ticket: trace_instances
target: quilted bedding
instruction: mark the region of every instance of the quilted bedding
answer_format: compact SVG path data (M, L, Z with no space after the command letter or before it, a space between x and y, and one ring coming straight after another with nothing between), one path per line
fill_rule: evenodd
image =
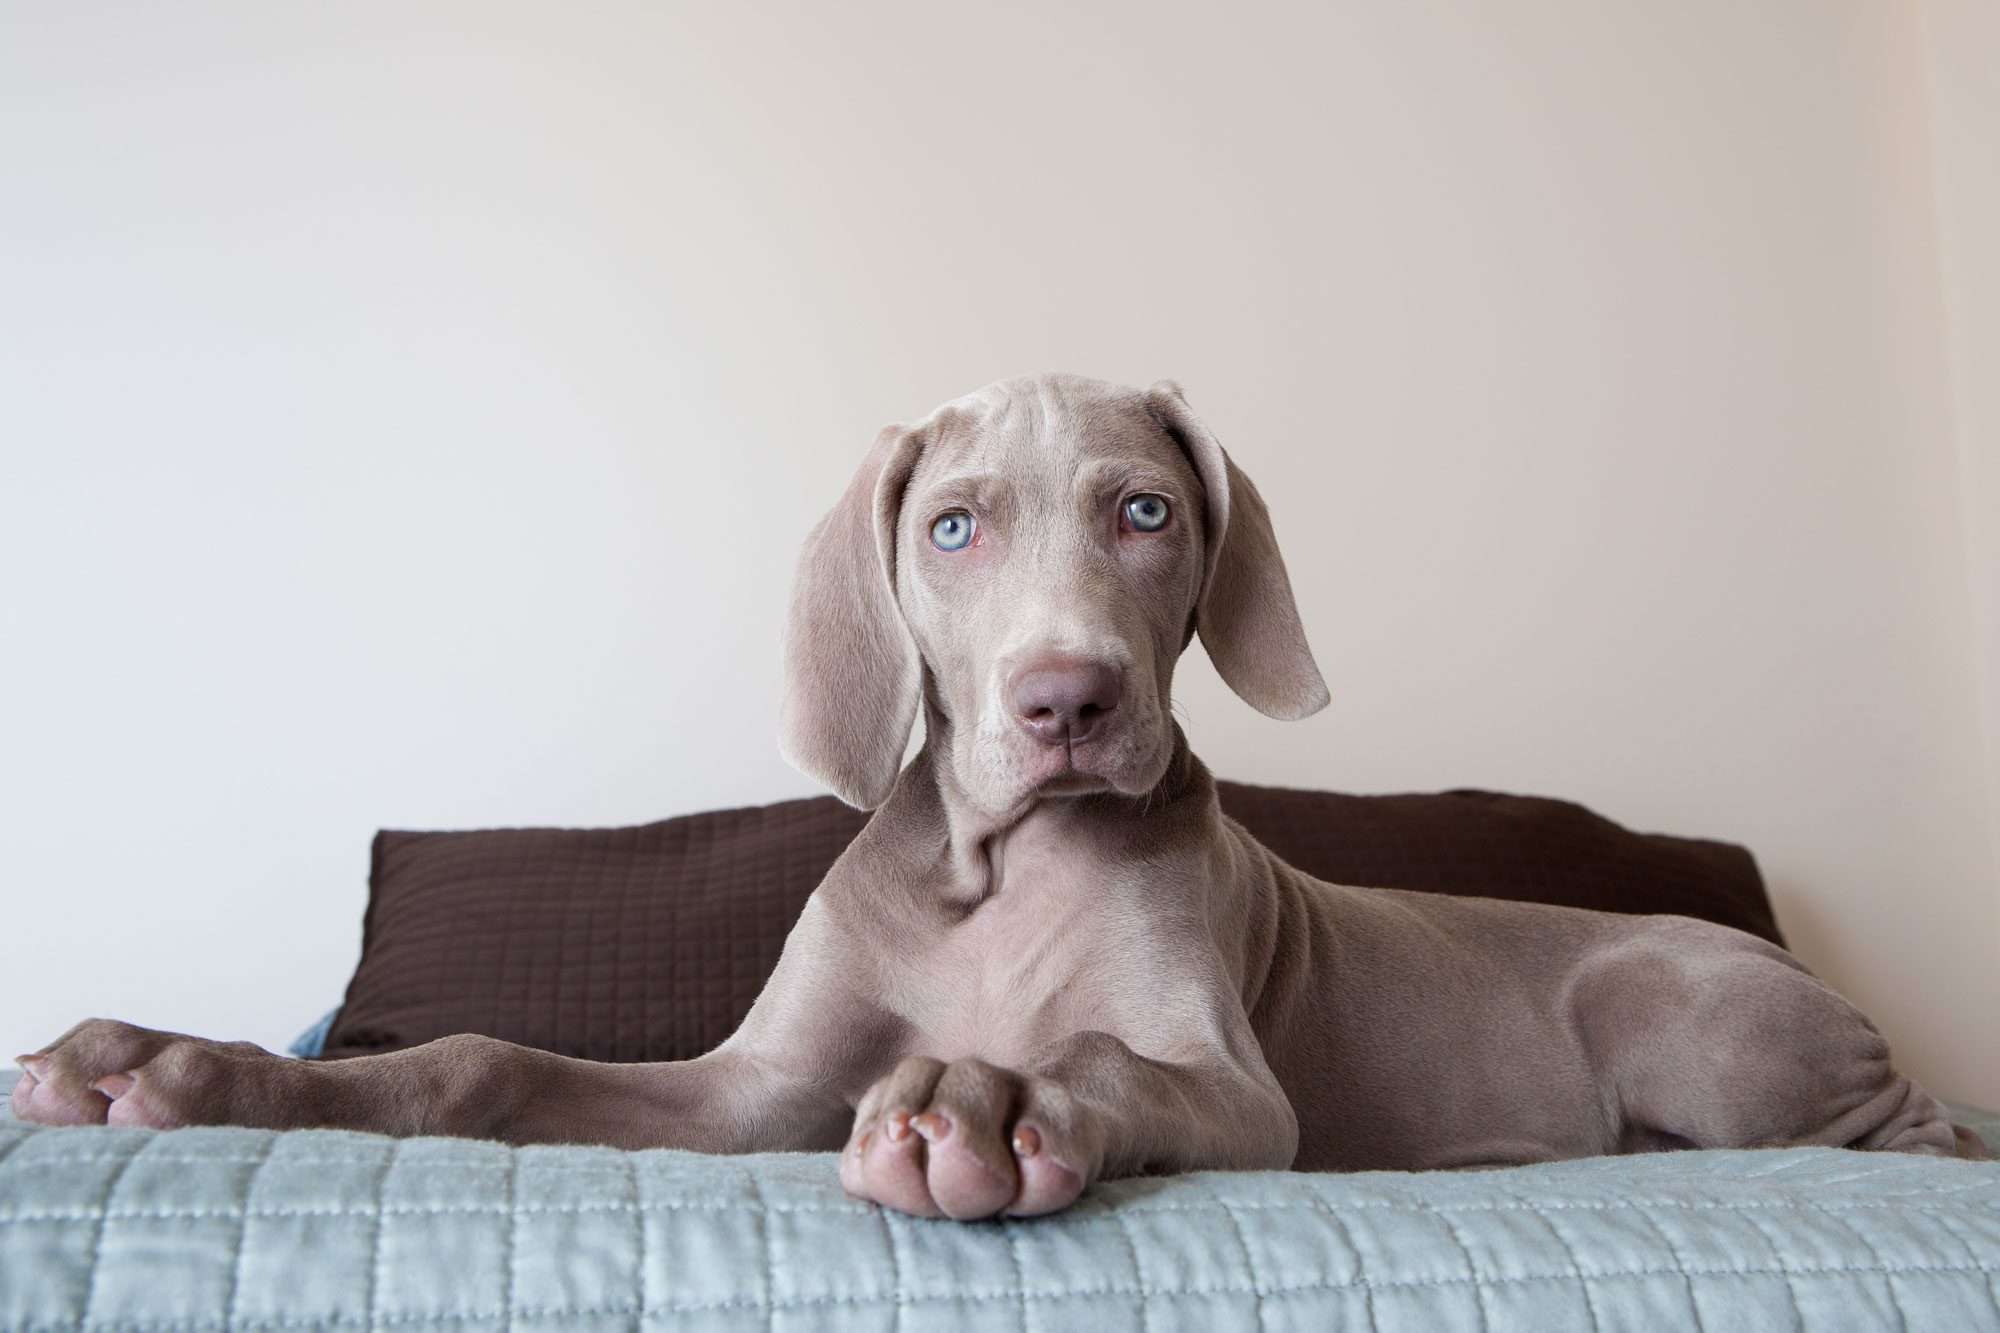
M1660 1154L1471 1173L1331 1175L1211 1173L1101 1185L1068 1213L1031 1222L963 1225L903 1218L845 1198L830 1155L711 1158L677 1152L505 1146L451 1139L400 1140L331 1131L37 1129L0 1118L0 1330L112 1329L182 1333L239 1328L624 1329L664 1325L720 1329L1313 1329L2000 1328L2000 1165L1811 1149ZM1972 1120L1992 1142L2000 1121Z

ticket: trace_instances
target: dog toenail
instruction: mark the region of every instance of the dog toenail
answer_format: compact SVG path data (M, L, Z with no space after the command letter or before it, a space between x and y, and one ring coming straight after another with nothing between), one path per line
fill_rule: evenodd
M25 1073L38 1081L46 1080L46 1063L43 1058L29 1055L16 1056L16 1063Z
M857 1154L865 1156L872 1140L874 1131L872 1129L862 1135L856 1146Z
M909 1118L903 1113L898 1112L889 1117L884 1127L885 1135L891 1143L900 1143L908 1137L911 1127Z
M1012 1140L1014 1152L1023 1158L1036 1156L1041 1148L1041 1137L1032 1126L1022 1126L1017 1128Z
M90 1084L91 1088L114 1100L121 1098L129 1093L135 1082L132 1075L125 1073L116 1073L101 1077Z
M913 1118L911 1124L927 1142L938 1142L949 1134L952 1122L938 1113L925 1112Z

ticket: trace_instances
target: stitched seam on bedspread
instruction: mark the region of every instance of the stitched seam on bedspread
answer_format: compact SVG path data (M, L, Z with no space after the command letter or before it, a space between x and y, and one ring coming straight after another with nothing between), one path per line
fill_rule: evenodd
M1815 1148L1747 1150L1708 1150L1715 1153L1732 1152L1743 1157L1797 1153L1797 1157L1762 1170L1732 1170L1730 1177L1740 1181L1776 1180L1818 1162L1828 1162L1828 1155L1902 1157L1901 1163L1812 1180L1815 1185L1847 1185L1950 1163L1948 1169L1991 1172L1998 1162ZM615 1174L614 1162L627 1156L680 1158L705 1156L699 1153L655 1149L625 1150L588 1147L551 1148L545 1144L513 1149L492 1140L356 1134L353 1140L370 1148L384 1141L451 1145L455 1148L500 1146L511 1152L589 1152L593 1161L540 1160L536 1167L541 1174ZM160 1146L183 1134L209 1133L213 1130L150 1131L140 1150L153 1147L149 1162L254 1165L265 1138L331 1135L343 1132L318 1130L267 1131L236 1128L224 1131L233 1139L255 1139L261 1147L251 1153L175 1154ZM1456 1178L1473 1181L1486 1177L1505 1177L1583 1161L1654 1163L1654 1158L1705 1155L1699 1151L1687 1154L1635 1153L1516 1167L1482 1168L1455 1173ZM353 1166L370 1160L360 1156L300 1156L284 1157L285 1164L300 1166ZM1334 1177L1355 1179L1416 1174L1407 1172L1282 1171L1267 1173L1312 1178ZM749 1154L799 1162L838 1159L833 1151ZM42 1141L50 1137L79 1134L80 1127L57 1127L17 1136L15 1144ZM108 1154L69 1156L52 1153L35 1164L86 1164L107 1160ZM81 1138L104 1141L105 1130L82 1127ZM1257 1173L1212 1170L1193 1174L1228 1176Z
M1686 1270L1687 1261L1677 1245L1655 1216L1643 1209L1634 1209L1634 1214L1644 1220L1647 1225L1660 1240L1677 1268ZM1686 1290L1695 1333L1707 1333L1694 1284L1685 1274L1683 1284ZM1977 1257L1967 1246L1968 1257L1977 1263Z
M14 1138L0 1146L0 1166L4 1164L19 1148L37 1137L35 1133L27 1133Z
M239 1207L133 1210L103 1210L84 1207L0 1211L0 1223L91 1220L102 1216L117 1220L192 1220L249 1216L259 1218L572 1214L610 1212L744 1211L742 1201L671 1201L629 1202L613 1201L572 1204L536 1204L510 1209L503 1203L247 1209ZM1904 1200L1865 1200L1830 1202L1617 1201L1544 1205L1414 1204L1252 1204L1233 1200L1226 1206L1238 1212L1356 1213L1370 1211L1452 1214L1655 1211L1835 1213L1866 1210L1958 1216L1970 1211L2000 1217L2000 1193L1989 1205L1970 1200L1953 1205ZM863 1206L765 1204L758 1211L781 1215L874 1216L879 1209ZM1104 1213L1130 1217L1184 1212L1212 1216L1213 1205L1125 1206L1105 1203Z
M1255 1307L1259 1332L1268 1328L1262 1294L1263 1284L1260 1279L1248 1239L1240 1221L1229 1202L1222 1197L1216 1187L1215 1182L1212 1178L1207 1183L1209 1196L1224 1214L1244 1257L1246 1278L1257 1297Z
M1151 1333L1153 1309L1148 1293L1149 1288L1140 1256L1140 1250L1132 1230L1128 1211L1112 1208L1105 1210L1116 1224L1118 1234L1123 1240L1131 1262L1135 1286L1139 1297L1139 1325L1142 1333Z
M1536 1213L1536 1219L1564 1251L1572 1270L1579 1279L1584 1279L1583 1266L1577 1251L1566 1234L1547 1215ZM1588 1281L1581 1281L1580 1285L1592 1333L1601 1333L1603 1326ZM1523 1204L1527 1203L1527 1199L1520 1199Z
M1799 1299L1799 1289L1790 1271L1783 1271L1783 1254L1776 1237L1753 1215L1745 1214L1744 1222L1759 1233L1769 1247L1783 1274L1783 1279L1793 1315L1794 1326L1802 1333L1806 1330L1804 1309Z
M1465 1260L1467 1266L1468 1282L1472 1285L1482 1333L1489 1333L1493 1326L1492 1316L1489 1309L1485 1291L1480 1284L1481 1273L1471 1251L1458 1227L1446 1213L1438 1211L1436 1215Z
M766 1311L766 1331L771 1333L774 1321L775 1277L775 1262L772 1231L767 1216L766 1200L754 1168L746 1164L743 1172L757 1218L762 1267L764 1304Z
M743 1299L675 1304L657 1309L660 1315L755 1309L788 1310L830 1306L943 1305L1106 1297L1171 1298L1252 1295L1252 1289L1238 1283L1199 1287L1107 1286L1044 1291L980 1291L956 1293L883 1293L809 1296L765 1301ZM386 1326L415 1323L489 1324L507 1317L505 1312L465 1313L428 1311L376 1314L371 1317L331 1315L243 1320L236 1328L290 1328L371 1324ZM1471 1285L1500 1286L1579 1282L1573 1273L1530 1274L1381 1280L1373 1283L1377 1288L1410 1290ZM1722 1268L1685 1270L1694 1277L1746 1278L1779 1275L1831 1278L1883 1273L1885 1269L1859 1266L1852 1268ZM229 1326L222 1320L84 1320L83 1328L152 1330L218 1330ZM516 1311L521 1319L634 1317L639 1307L629 1303L577 1309L554 1307ZM1265 1296L1292 1296L1350 1289L1354 1284L1333 1281L1290 1284L1265 1289ZM1899 1265L1887 1270L1899 1274L2000 1273L1990 1266L1942 1265ZM1681 1270L1640 1268L1588 1274L1583 1281L1605 1281L1681 1275ZM29 1328L75 1329L75 1320Z
M506 1319L506 1328L511 1331L515 1325L518 1237L523 1212L518 1207L520 1154L510 1154L510 1169L508 1179L508 1215L505 1233L504 1252L505 1267L502 1310Z
M1959 1162L1954 1167L1975 1173L1983 1178L1944 1188L1926 1183L1912 1189L1912 1197L1946 1197L1988 1189L2000 1189L2000 1163ZM616 1176L622 1167L611 1160L600 1162L537 1161L537 1174L604 1179ZM197 1166L257 1165L262 1155L180 1156L158 1151L147 1153L148 1163ZM289 1167L339 1169L371 1165L371 1159L360 1157L309 1157L288 1155L282 1162ZM110 1159L108 1154L74 1156L52 1155L13 1165L20 1170L94 1165ZM1884 1168L1870 1172L1823 1178L1810 1176L1804 1183L1816 1190L1868 1181L1883 1175L1908 1175L1908 1171ZM1405 1207L1419 1212L1441 1207L1479 1210L1488 1204L1433 1204L1420 1200L1367 1199L1347 1205L1354 1207ZM1804 1162L1791 1162L1783 1169L1714 1177L1738 1184L1770 1180L1796 1172ZM1244 1200L1231 1200L1232 1206L1244 1211L1310 1209L1313 1203ZM1286 1173L1282 1174L1312 1178L1364 1179L1368 1173ZM1672 1205L1676 1200L1621 1199L1607 1206ZM392 1144L436 1142L422 1139L389 1139ZM1170 1211L1183 1205L1154 1205L1152 1211ZM163 1136L140 1145L137 1152L163 1141ZM480 1163L480 1168L499 1172L498 1163ZM1598 1206L1589 1203L1576 1205L1552 1204L1533 1207ZM831 1154L794 1154L795 1158L815 1158ZM1481 1174L1503 1174L1474 1172L1460 1178L1474 1180ZM1134 1204L1133 1211L1144 1211L1150 1206ZM619 1158L643 1155L621 1152Z
M1837 1224L1852 1237L1879 1263L1884 1262L1881 1252L1869 1237L1848 1219L1829 1214L1829 1220ZM1890 1303L1897 1313L1898 1329L1903 1333L1909 1333L1909 1328L1895 1284L1895 1275L1885 1268L1883 1280L1890 1299Z
M642 1206L643 1198L636 1156L626 1155L626 1175L634 1206L632 1210L636 1239L636 1260L638 1268L639 1302L637 1317L642 1328L653 1312L652 1271L649 1241L653 1228L650 1212Z
M142 1143L120 1163L111 1176L103 1195L103 1204L98 1210L98 1224L93 1237L83 1309L84 1322L89 1323L89 1313L97 1298L105 1235L114 1217L110 1210L111 1202L135 1162L144 1155L146 1144Z
M243 1197L246 1202L236 1236L236 1249L231 1268L228 1292L223 1306L226 1322L233 1326L236 1322L238 1305L242 1289L243 1274L249 1249L248 1240L251 1225L256 1216L247 1206L247 1201L254 1196L259 1178L268 1163L278 1139L274 1134L267 1142L266 1150L259 1164L253 1168L243 1187Z
M404 1140L395 1140L383 1157L375 1182L375 1225L371 1232L367 1288L363 1307L369 1327L373 1327L378 1321L377 1303L383 1290L382 1271L385 1261L385 1249L382 1243L387 1217L392 1215L384 1206L389 1178Z
M1380 1333L1380 1327L1375 1306L1374 1285L1367 1271L1365 1259L1348 1223L1322 1201L1318 1201L1321 1206L1314 1210L1322 1213L1338 1230L1354 1259L1355 1273L1354 1285L1358 1285L1363 1291L1364 1308L1368 1321L1369 1333Z
M1014 1288L1021 1296L1017 1312L1017 1326L1021 1333L1029 1333L1029 1306L1025 1298L1026 1280L1019 1247L1019 1228L1011 1226L1002 1226L1000 1230L1006 1242L1014 1275Z
M543 1160L537 1162L538 1174L604 1178L618 1173L617 1158L644 1156L648 1149L638 1153L614 1151L615 1155L602 1160L579 1162ZM1952 1168L1970 1171L1987 1178L1948 1188L1925 1184L1912 1188L1916 1195L1951 1195L2000 1186L2000 1174L1993 1169L2000 1163L1955 1161ZM159 1151L148 1153L148 1163L209 1166L216 1165L253 1165L261 1160L259 1154L175 1155ZM1909 1168L1893 1165L1835 1176L1809 1178L1806 1183L1815 1189L1858 1184L1886 1175L1909 1175ZM1796 1173L1818 1159L1802 1156L1760 1171L1746 1171L1716 1178L1742 1183L1773 1180ZM359 1156L321 1157L288 1156L283 1159L286 1166L343 1168L365 1165L370 1160ZM24 1163L24 1169L95 1164L107 1160L107 1155L62 1156L53 1154ZM1238 1209L1283 1208L1300 1209L1311 1205L1288 1202L1263 1203L1251 1200L1231 1201ZM1381 1173L1283 1172L1288 1175L1361 1179ZM1480 1176L1500 1176L1536 1168L1527 1167L1468 1172L1460 1178L1475 1182ZM465 1139L452 1140L392 1138L391 1143L444 1142L474 1146L484 1141ZM1848 1150L1804 1148L1760 1150L1777 1154L1788 1152L1815 1154ZM244 1131L236 1133L276 1138L280 1133L308 1134L324 1131ZM139 1151L166 1141L172 1133L188 1131L167 1131L141 1145ZM833 1154L796 1153L775 1156L804 1161ZM67 1133L72 1131L59 1129L20 1136L16 1145L39 1139L42 1133ZM1644 1160L1661 1154L1628 1154L1623 1160ZM1386 1200L1376 1200L1362 1206L1397 1206ZM1912 1159L1911 1166L1936 1162L1944 1159ZM376 1142L387 1136L369 1136L364 1142ZM1416 1203L1409 1206L1422 1208L1428 1205ZM497 1163L487 1168L498 1171Z

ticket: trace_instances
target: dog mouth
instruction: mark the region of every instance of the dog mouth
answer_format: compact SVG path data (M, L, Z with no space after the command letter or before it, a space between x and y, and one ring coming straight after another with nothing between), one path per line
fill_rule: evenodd
M1039 747L1027 756L1022 775L1028 794L1051 796L1122 790L1127 769L1132 768L1124 748L1107 745L1104 737L1094 736L1082 741Z
M1039 781L1033 789L1034 794L1045 796L1075 795L1115 790L1115 783L1106 776L1071 766Z

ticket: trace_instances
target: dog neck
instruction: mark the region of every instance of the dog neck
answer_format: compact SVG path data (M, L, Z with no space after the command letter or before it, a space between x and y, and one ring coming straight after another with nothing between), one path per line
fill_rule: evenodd
M1007 888L1008 845L1029 838L1130 838L1134 847L1149 846L1140 823L1207 805L1207 818L1216 818L1214 782L1208 770L1193 754L1179 725L1172 722L1172 753L1160 780L1144 794L1129 796L1110 791L1030 797L1012 809L998 814L978 808L970 799L951 768L946 733L934 728L928 732L924 746L903 770L889 798L875 815L875 822L899 826L920 823L932 832L921 844L934 849L935 863L924 878L940 886L942 898L968 912Z

